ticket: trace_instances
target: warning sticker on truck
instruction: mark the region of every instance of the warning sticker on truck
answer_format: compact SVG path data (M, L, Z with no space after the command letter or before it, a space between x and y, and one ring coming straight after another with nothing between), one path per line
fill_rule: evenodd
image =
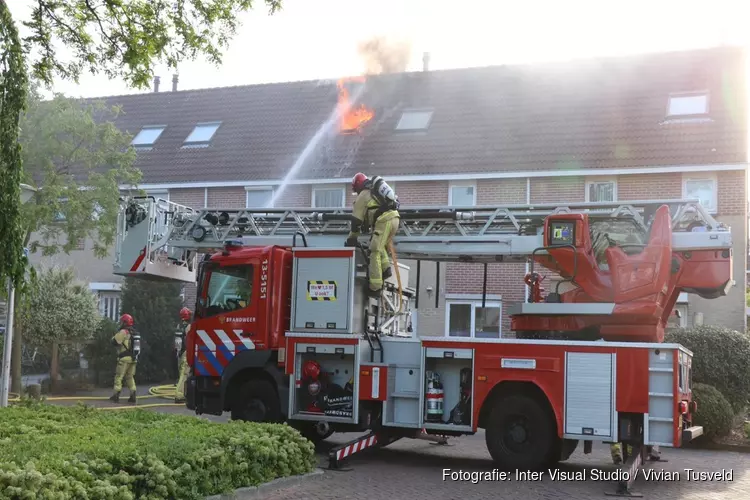
M337 287L335 281L308 281L307 288L307 300L314 301L335 301L337 298Z

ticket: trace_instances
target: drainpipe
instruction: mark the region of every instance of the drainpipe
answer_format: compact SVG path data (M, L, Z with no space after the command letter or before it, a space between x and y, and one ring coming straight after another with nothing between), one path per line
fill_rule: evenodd
M531 204L531 198L530 193L531 185L530 178L526 178L526 202L527 206ZM524 283L524 302L529 303L529 293L528 288ZM525 269L525 275L530 272L530 264L527 258Z

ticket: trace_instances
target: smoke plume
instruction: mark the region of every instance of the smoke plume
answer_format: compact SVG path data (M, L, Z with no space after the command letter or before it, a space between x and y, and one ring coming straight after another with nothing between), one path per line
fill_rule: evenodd
M365 66L365 73L370 75L388 73L396 73L406 71L410 58L411 52L411 45L407 42L399 42L387 39L383 37L375 37L359 44L358 51L364 62Z

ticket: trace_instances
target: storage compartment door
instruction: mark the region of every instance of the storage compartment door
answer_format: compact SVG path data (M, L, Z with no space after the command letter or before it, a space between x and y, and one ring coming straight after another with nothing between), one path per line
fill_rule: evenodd
M358 418L359 384L359 346L348 344L317 344L301 341L296 344L295 351L294 386L290 392L289 418L296 420L307 420L349 423L356 423ZM312 377L307 377L304 368L308 361L319 366L319 373Z
M615 389L615 353L572 353L566 353L565 387L564 433L571 438L607 441L616 437Z
M325 257L326 252L298 251L295 254L295 281L292 320L292 329L296 331L309 331L339 333L352 333L353 305L352 289L354 277L354 255Z

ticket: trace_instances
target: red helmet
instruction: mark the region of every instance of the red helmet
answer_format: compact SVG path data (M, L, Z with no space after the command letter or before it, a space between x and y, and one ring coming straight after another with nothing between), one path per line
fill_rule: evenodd
M186 321L190 320L192 316L192 312L189 308L185 307L184 307L180 310L179 315L181 319Z
M304 363L303 368L303 377L307 379L311 379L314 381L318 379L321 372L321 368L319 363L313 360L309 360Z
M133 326L134 322L133 318L131 315L127 314L123 314L120 318L120 323L123 325L128 327Z
M359 193L364 187L366 180L367 182L367 177L364 173L358 172L360 173L355 174L352 180L352 188L355 193Z

